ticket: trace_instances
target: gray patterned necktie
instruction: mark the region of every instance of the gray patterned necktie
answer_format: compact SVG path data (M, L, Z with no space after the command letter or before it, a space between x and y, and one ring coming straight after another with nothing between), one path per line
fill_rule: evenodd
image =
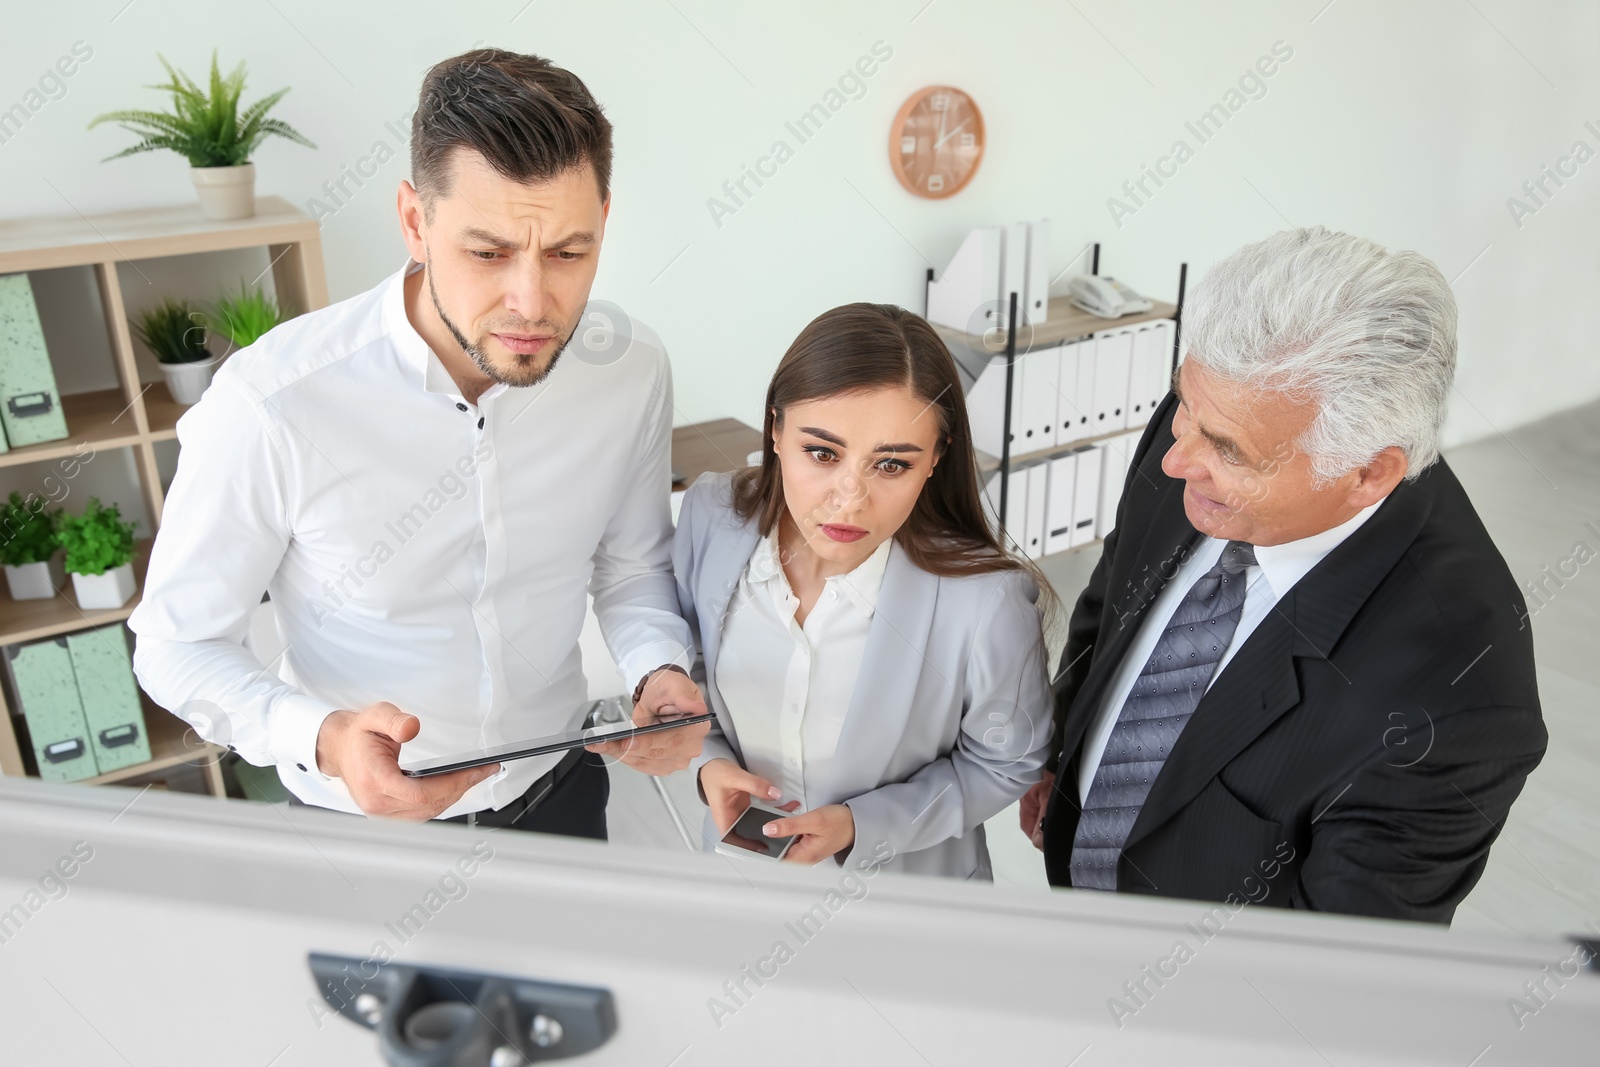
M1070 866L1073 887L1114 891L1117 886L1117 861L1137 817L1167 757L1203 695L1211 677L1230 644L1242 612L1246 591L1242 573L1256 562L1252 545L1230 540L1216 565L1194 583L1179 605L1131 689L1114 726L1089 791L1077 826Z

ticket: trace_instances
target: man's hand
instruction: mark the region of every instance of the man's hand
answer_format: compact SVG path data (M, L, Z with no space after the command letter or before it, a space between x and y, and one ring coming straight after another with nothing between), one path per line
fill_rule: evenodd
M669 729L624 740L601 742L585 746L588 751L619 759L624 764L651 775L664 775L687 768L694 757L700 753L711 724L705 723ZM698 688L690 678L673 670L659 669L650 676L634 709L632 722L637 726L645 726L666 719L704 714L706 707Z
M789 817L773 820L763 828L769 838L801 834L785 854L782 861L810 865L829 858L855 843L855 826L851 809L845 804L831 804Z
M401 744L418 736L420 720L388 702L379 702L356 711L341 710L330 713L321 724L316 745L316 760L323 774L342 779L363 813L415 821L430 820L455 803L471 787L500 771L499 763L420 778L407 777L399 771L398 758Z
M718 830L719 837L724 836L750 804L752 796L757 796L770 803L779 799L780 791L768 781L753 774L727 758L718 758L707 761L700 770L700 785ZM792 811L800 805L797 799L778 806L787 811Z
M1051 793L1055 780L1055 774L1044 770L1042 779L1027 790L1020 802L1020 817L1021 829L1030 839L1036 848L1042 851L1043 847L1042 820L1047 810Z

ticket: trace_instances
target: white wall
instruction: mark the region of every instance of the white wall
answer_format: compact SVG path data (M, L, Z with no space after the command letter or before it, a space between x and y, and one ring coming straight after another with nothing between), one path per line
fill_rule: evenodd
M1455 283L1462 311L1460 373L1446 443L1482 437L1600 395L1600 363L1589 355L1600 226L1600 162L1589 162L1519 227L1506 201L1581 140L1600 151L1600 76L1600 8L1588 3L1338 1L1122 4L911 0L734 6L706 0L436 4L413 2L221 4L184 0L101 0L74 5L11 5L0 41L0 111L18 102L77 40L94 54L0 146L0 213L10 216L97 212L190 200L186 163L169 154L99 163L129 135L85 124L107 108L156 105L157 51L196 74L218 46L225 65L248 59L251 97L292 84L278 113L320 145L315 152L277 141L259 152L260 191L338 208L323 224L330 287L336 300L370 287L401 263L392 192L406 172L404 152L337 202L321 189L380 145L398 151L422 72L433 61L481 42L548 55L583 76L618 128L614 207L596 292L656 326L674 355L679 423L729 415L756 422L766 382L784 348L809 318L838 303L868 298L921 309L923 270L943 265L970 226L1048 215L1055 224L1054 269L1065 270L1088 241L1103 242L1103 269L1160 298L1174 298L1178 261L1191 263L1191 281L1237 245L1288 225L1318 222L1428 254ZM947 202L920 201L899 188L885 158L889 121L910 91L944 81L972 92L988 122L989 152L973 185ZM816 102L879 39L894 55L810 142L798 146L783 124ZM1185 128L1279 40L1294 54L1204 145ZM719 227L706 202L782 137L796 156ZM1106 202L1182 137L1195 155L1130 216L1114 222ZM210 268L193 274L194 296L212 296L220 280Z

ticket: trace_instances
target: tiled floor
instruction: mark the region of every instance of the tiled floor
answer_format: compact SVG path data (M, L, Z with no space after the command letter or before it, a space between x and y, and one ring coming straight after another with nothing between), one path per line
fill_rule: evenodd
M1540 692L1550 739L1549 751L1515 805L1480 883L1457 911L1454 929L1507 931L1531 935L1600 934L1600 647L1600 404L1590 404L1527 427L1450 450L1446 455L1519 582L1525 583L1577 555L1594 558L1543 601L1533 615ZM619 766L612 775L611 834L616 843L673 848L687 847L655 785L643 776ZM1041 857L1019 831L1016 806L991 819L986 827L997 883L1047 890ZM1045 560L1045 570L1068 611L1098 558L1097 545ZM686 774L665 779L666 794L691 833L697 833L704 811ZM596 693L620 691L622 685L604 673L611 668L592 618L584 649ZM1051 663L1058 657L1061 637L1057 634Z

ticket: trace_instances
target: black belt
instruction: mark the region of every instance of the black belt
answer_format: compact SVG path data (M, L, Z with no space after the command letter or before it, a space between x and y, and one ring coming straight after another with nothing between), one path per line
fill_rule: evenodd
M568 750L557 764L531 784L522 795L501 808L468 813L436 821L461 823L471 826L482 824L503 827L513 825L536 807L571 771L577 767L587 753L586 749L579 747Z

